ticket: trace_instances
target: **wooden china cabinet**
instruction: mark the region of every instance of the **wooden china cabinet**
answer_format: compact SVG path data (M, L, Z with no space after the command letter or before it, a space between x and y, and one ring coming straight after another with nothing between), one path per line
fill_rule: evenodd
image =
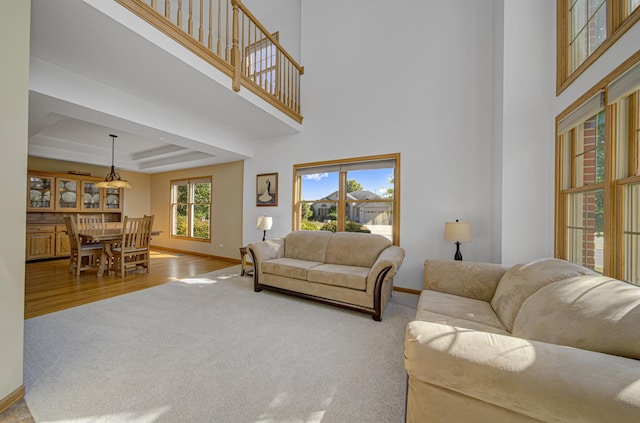
M98 188L94 185L103 178L82 175L33 171L28 171L27 179L26 261L32 260L68 256L70 252L69 242L64 221L64 215L71 214L85 213L89 214L96 213L104 214L106 222L121 222L122 218L124 195L123 188Z

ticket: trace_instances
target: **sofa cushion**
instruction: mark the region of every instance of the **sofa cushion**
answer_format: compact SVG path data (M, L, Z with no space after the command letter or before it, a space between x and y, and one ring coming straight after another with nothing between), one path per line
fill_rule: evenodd
M362 267L330 264L322 264L307 271L307 279L308 281L360 290L365 290L367 277L370 269Z
M577 276L586 275L597 275L593 271L573 263L564 260L547 258L533 261L528 263L513 265L501 279L492 300L491 305L502 322L510 333L513 329L514 321L524 301L541 288L551 283Z
M423 290L420 296L417 308L416 320L428 321L477 330L486 330L495 333L507 334L503 325L488 302L430 290Z
M328 231L318 231L300 230L289 233L285 238L284 257L315 262L325 263L325 255L327 244L333 233Z
M329 239L327 247L326 256L324 262L330 264L349 265L354 266L371 268L382 251L392 244L390 240L380 235L364 233L346 232L337 232Z
M640 287L608 277L592 275L572 278L543 287L525 301L514 323L513 335L519 337L636 359L640 359Z
M424 280L423 285L424 289L439 291L490 302L494 295L499 282L509 268L503 265L491 263L457 261L447 260L427 259L424 263Z
M316 267L323 264L319 262L300 260L285 257L266 261L261 264L262 272L272 274L298 279L305 280L307 279L307 273L308 269Z

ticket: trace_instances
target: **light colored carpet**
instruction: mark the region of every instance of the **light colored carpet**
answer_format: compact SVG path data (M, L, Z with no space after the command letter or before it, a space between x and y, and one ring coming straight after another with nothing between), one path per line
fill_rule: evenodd
M375 322L367 315L267 291L254 293L251 277L239 277L239 266L31 319L25 321L25 399L36 422L76 423L87 422L256 422L389 423L403 421L406 378L403 365L405 324L415 316L417 296L395 292L380 322Z

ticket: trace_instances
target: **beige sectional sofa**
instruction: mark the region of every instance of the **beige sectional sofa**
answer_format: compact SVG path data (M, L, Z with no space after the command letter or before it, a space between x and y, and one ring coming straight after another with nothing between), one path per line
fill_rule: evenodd
M407 324L404 362L408 377L406 422L640 422L640 287L597 274L583 267L558 259L543 259L506 268L495 264L431 260L425 262L424 283L415 320Z
M301 230L291 232L286 237L250 244L246 247L254 260L254 288L256 292L266 289L295 295L363 312L372 315L373 319L379 321L391 295L393 278L399 269L404 259L404 251L401 247L395 246L385 237L373 234L345 232L312 231Z

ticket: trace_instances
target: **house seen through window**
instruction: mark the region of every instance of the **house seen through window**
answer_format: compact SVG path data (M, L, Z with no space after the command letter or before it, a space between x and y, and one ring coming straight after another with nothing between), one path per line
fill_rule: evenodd
M295 165L296 180L294 181L296 194L294 220L294 229L360 232L380 234L397 244L399 233L398 213L399 197L399 155L389 155L347 160L341 161Z

